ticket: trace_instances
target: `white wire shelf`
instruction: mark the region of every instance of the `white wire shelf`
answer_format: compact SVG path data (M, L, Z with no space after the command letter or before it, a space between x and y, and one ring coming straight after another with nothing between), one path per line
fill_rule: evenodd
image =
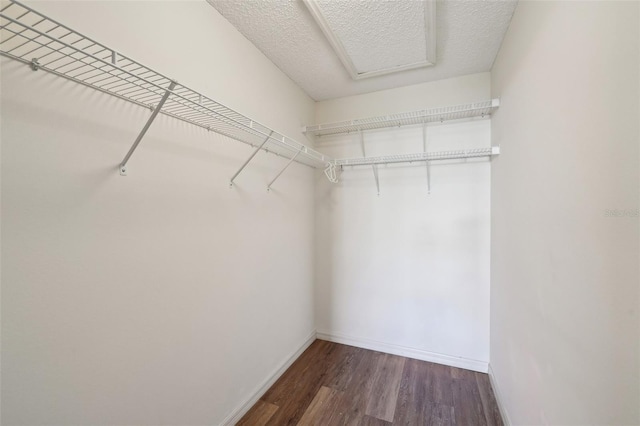
M336 167L374 165L425 161L428 165L430 161L485 157L499 154L499 147L478 149L343 159L334 159L269 128L206 96L58 22L15 0L11 0L0 9L0 55L25 63L35 71L42 70L146 108L153 112L120 165L120 172L126 175L126 164L155 118L160 113L254 146L255 151L230 180L230 185L260 150L287 158L289 162L268 185L268 190L293 161L316 168L323 168L330 181L337 182ZM306 127L304 131L318 136L415 124L488 116L499 106L499 99L489 101L357 120Z
M496 146L495 147L470 149L466 150L455 150L435 152L428 152L405 154L390 155L377 157L371 157L336 159L333 163L336 167L343 166L363 166L380 165L398 163L407 163L446 160L453 160L488 157L500 154L500 147Z
M44 15L17 1L12 0L0 10L0 55L14 59L30 65L33 70L43 70L130 102L153 110L159 106L161 113L254 146L289 159L295 157L296 162L317 168L324 168L332 159L311 148L275 131L196 91L176 82L170 78ZM155 116L153 116L141 134L141 138ZM123 164L128 162L129 153Z
M499 99L493 99L491 100L468 104L428 109L367 118L308 126L303 128L304 133L312 134L317 136L334 135L369 130L437 122L441 122L453 120L467 119L477 117L489 117L499 106Z

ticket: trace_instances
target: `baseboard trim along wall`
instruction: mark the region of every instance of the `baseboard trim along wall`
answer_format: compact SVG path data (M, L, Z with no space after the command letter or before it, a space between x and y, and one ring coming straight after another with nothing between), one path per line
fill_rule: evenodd
M506 409L503 403L502 395L498 387L491 365L489 363L488 369L488 373L490 381L491 386L493 390L502 419L505 426L511 426L511 422Z
M259 385L243 403L234 410L223 420L222 425L229 426L235 425L251 408L260 398L300 356L316 339L316 332L314 329L312 332L298 348L271 374L267 378L263 383Z
M484 373L488 372L488 362L436 353L413 348L385 343L368 339L347 336L334 333L321 332L319 331L316 336L319 339L382 352L435 363L471 370Z
M501 403L501 399L488 363L487 362L431 352L418 349L385 343L372 340L324 332L318 332L314 330L306 339L299 348L292 353L270 376L252 392L250 396L223 420L222 425L229 426L235 425L251 408L259 399L312 343L317 339L329 341L395 355L471 370L484 373L488 372L500 411L506 426L511 424Z

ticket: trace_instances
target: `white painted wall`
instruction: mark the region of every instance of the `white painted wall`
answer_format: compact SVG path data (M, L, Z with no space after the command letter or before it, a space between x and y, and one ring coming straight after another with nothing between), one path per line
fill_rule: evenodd
M151 112L7 59L2 59L2 424L220 424L305 342L314 329L313 280L314 172L305 166L293 165L268 194L265 186L286 160L262 153L238 179L236 189L230 190L227 181L252 151L250 147L160 115L130 162L128 177L118 175L117 166ZM313 121L314 103L206 2L47 2L29 3L53 17L293 137L301 139L300 126Z
M489 353L490 163L486 160L446 165L432 164L432 193L428 196L425 165L379 167L381 194L377 197L372 169L368 167L344 171L340 184L331 184L322 176L317 176L316 221L317 260L316 267L316 322L321 337L400 354L486 371ZM316 122L320 123L416 109L486 100L490 98L490 75L486 73L317 103ZM428 126L429 151L490 146L491 137L489 120L475 120L460 123ZM365 132L367 155L371 156L402 152L422 152L422 127ZM317 139L318 149L337 157L361 157L359 136L349 135Z
M639 97L639 2L520 2L492 71L492 91L503 103L492 119L493 142L502 146L502 155L492 164L491 341L491 366L503 406L513 425L538 424L565 425L590 424L623 425L640 424L639 330L639 222ZM607 217L606 210L632 210L633 217Z

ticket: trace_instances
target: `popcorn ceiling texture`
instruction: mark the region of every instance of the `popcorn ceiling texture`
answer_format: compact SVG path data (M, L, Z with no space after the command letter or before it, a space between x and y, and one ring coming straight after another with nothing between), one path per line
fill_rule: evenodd
M318 3L331 29L341 41L358 72L362 73L387 69L426 61L425 7L423 2L411 1L398 2L382 1L349 1L319 0Z
M302 1L276 0L265 1L253 0L234 1L222 0L207 0L218 11L287 75L316 101L370 92L469 74L489 71L498 51L517 3L513 1L438 1L436 6L437 22L437 61L435 66L354 81L345 69ZM391 33L382 25L377 32L375 22L368 22L367 26L372 35L370 45L372 54L391 58L396 45L388 40L395 31ZM407 25L402 25L401 30L414 31ZM396 2L399 6L405 2Z

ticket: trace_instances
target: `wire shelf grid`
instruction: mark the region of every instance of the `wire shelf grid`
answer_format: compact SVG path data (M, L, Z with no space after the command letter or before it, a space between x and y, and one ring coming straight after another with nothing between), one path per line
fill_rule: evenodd
M461 105L435 108L409 112L344 121L308 126L303 129L304 132L319 136L343 134L361 131L421 124L454 120L467 119L477 117L487 117L499 107L499 99L493 99L491 100Z
M17 1L13 0L0 8L0 54L30 65L35 70L43 70L147 108L153 110L168 91L169 95L160 112L161 113L254 146L259 146L266 140L262 150L289 158L296 156L295 161L312 167L323 168L332 159L293 139L279 133L198 92L178 83L173 90L169 90L172 79L28 7Z

